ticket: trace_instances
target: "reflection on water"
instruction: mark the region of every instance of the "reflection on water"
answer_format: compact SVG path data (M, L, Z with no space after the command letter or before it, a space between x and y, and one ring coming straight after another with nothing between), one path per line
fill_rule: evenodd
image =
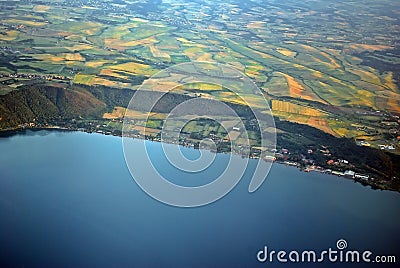
M246 171L245 176L233 191L221 200L204 207L189 209L171 207L158 202L146 195L133 181L123 159L121 138L76 132L63 133L45 131L28 133L0 140L0 266L57 267L95 266L100 267L118 266L141 267L226 267L287 267L279 264L258 264L256 253L266 245L274 249L313 249L317 250L335 246L336 241L341 238L346 239L350 248L372 251L376 254L395 254L399 253L400 237L399 222L400 194L391 192L375 191L346 179L315 173L302 173L296 169L278 165L274 165L268 178L259 190L252 194L247 193L251 170ZM149 143L153 157L160 159L157 163L162 171L184 183L186 176L182 173L178 173L161 158L159 143ZM217 166L199 176L198 180L205 180L222 171ZM217 161L225 162L226 155L217 155ZM341 267L341 264L324 264L323 267ZM186 154L197 153L185 148Z

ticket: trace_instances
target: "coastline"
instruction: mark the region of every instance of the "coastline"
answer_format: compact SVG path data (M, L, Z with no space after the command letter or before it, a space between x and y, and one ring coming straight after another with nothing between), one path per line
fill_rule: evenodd
M354 173L352 177L340 171L328 169L324 169L320 167L312 165L308 166L304 166L300 163L294 161L270 160L263 159L263 161L271 162L289 167L294 167L304 172L317 172L342 178L352 180L365 186L370 186L374 190L384 190L400 193L400 190L392 188L381 178L366 177L362 176L357 178ZM42 131L67 132L78 132L92 134L96 134L108 136L113 136L122 138L122 133L119 135L110 132L97 131L93 131L86 129L77 129L65 127L53 126L42 126L40 127L19 127L1 130L0 131L0 138L8 138L17 135L24 135L27 131L38 132ZM196 150L199 149L192 146L188 146L183 143L172 142L150 139L136 135L129 138L135 139L178 145L178 146L189 147ZM249 156L245 156L235 152L228 152L230 153L251 159L260 159L260 157ZM215 153L228 153L226 152L218 152L212 151Z
M51 131L70 132L77 132L81 130L68 129L70 128L56 127L57 126L53 127L45 127L25 128L20 127L16 128L12 128L3 130L0 130L0 138L6 138L11 137L16 135L25 134L27 130L28 131L36 132L43 131Z

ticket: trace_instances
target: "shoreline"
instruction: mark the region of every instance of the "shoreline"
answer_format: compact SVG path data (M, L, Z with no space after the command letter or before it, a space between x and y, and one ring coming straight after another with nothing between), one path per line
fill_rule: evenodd
M292 161L270 160L262 159L259 157L255 157L247 156L247 158L252 159L258 159L263 161L275 163L280 165L284 165L288 167L295 167L300 171L308 173L313 172L317 172L341 178L352 180L365 186L370 186L374 190L388 191L400 193L400 191L396 189L384 187L391 185L383 184L383 179L377 179L368 177L366 180L364 176L361 176L358 178L354 176L349 176L342 172L341 171L326 169L316 166L302 166L301 163ZM70 132L76 132L92 134L97 134L107 136L111 136L118 137L122 138L122 134L118 135L111 133L106 133L98 131L90 131L86 129L72 129L67 127L50 126L46 127L19 127L2 130L0 130L0 138L7 138L18 135L24 134L28 131L37 132L41 131ZM199 149L192 146L187 146L187 145L174 142L161 141L149 139L146 139L146 137L141 137L137 136L135 137L129 137L129 138L155 142L160 143L171 144L181 146L197 150ZM230 153L245 158L246 156L233 152L229 152ZM210 152L217 153L222 153L226 154L227 152L216 152L209 150Z

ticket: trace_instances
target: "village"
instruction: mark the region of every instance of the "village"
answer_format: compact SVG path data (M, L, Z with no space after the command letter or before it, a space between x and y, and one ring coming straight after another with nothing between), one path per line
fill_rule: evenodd
M375 189L391 189L391 184L395 178L391 181L367 170L360 172L360 168L353 163L345 159L338 158L331 154L329 148L324 147L315 152L315 148L310 148L303 152L293 151L279 143L275 148L268 149L257 146L248 146L232 143L227 139L218 138L215 134L210 134L208 140L216 145L211 147L204 146L204 143L200 146L201 139L197 140L192 138L166 139L161 137L160 133L156 134L152 133L145 134L138 131L134 132L123 133L121 128L117 128L114 126L123 124L123 120L77 120L75 119L66 121L42 122L36 121L29 123L19 125L18 128L6 130L2 132L2 136L7 135L12 135L21 131L30 130L34 131L39 130L72 131L78 131L106 135L130 137L134 139L140 139L179 145L196 149L207 149L215 153L231 153L252 159L261 159L267 162L271 162L297 168L305 172L316 172L328 174L354 180L363 184L368 185ZM319 162L312 158L316 154L322 154L330 159L325 162Z

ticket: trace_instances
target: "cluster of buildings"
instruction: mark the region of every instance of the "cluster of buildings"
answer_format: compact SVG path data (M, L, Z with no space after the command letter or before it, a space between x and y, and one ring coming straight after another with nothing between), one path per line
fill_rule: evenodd
M55 79L56 80L60 80L69 81L73 79L70 77L59 75L49 74L43 75L43 74L23 73L17 73L15 74L0 74L0 78L13 78L18 79L16 78L23 79L36 79L51 80Z

